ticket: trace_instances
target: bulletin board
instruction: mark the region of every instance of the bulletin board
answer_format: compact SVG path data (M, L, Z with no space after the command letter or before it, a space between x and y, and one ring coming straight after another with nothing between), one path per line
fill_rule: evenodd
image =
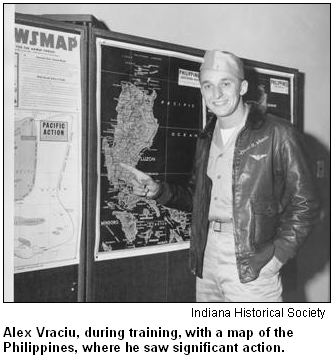
M86 162L86 113L87 63L85 55L87 35L84 27L61 23L34 16L16 14L15 21L14 92L14 148L14 238L13 242L15 301L28 301L33 298L40 301L53 301L51 294L57 291L36 289L42 282L47 286L59 285L64 289L58 292L57 299L76 301L84 295L78 291L79 272L84 266L82 254L85 246L84 229L86 212L85 208ZM52 281L45 280L51 276Z

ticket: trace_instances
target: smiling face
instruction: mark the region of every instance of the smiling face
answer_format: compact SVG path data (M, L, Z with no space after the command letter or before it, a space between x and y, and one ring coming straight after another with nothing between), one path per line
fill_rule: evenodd
M223 72L209 69L203 69L200 74L201 92L208 108L219 118L232 116L242 108L243 104L241 96L247 92L248 84L246 80L241 80L238 78L227 72Z

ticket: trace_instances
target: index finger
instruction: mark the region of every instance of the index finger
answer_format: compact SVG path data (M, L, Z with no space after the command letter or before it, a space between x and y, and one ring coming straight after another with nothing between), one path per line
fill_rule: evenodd
M140 171L133 167L123 163L120 163L121 166L126 169L132 173L136 176L138 180L146 180L150 178L150 176L149 176L143 172Z

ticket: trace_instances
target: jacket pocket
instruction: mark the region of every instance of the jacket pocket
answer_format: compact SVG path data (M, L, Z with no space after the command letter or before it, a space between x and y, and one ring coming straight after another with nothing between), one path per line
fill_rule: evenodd
M277 232L278 214L278 205L274 198L269 200L254 200L251 202L252 210L252 230L253 228L252 242L254 249L258 249L275 237Z

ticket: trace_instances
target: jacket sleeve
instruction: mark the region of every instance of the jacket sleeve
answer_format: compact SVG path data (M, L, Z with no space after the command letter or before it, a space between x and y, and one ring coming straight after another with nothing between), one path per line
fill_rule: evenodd
M283 198L283 210L280 219L277 235L274 241L275 250L274 254L283 264L295 255L299 247L305 240L319 217L320 210L320 206L313 182L314 180L304 150L304 145L300 134L291 127L291 131L287 131L286 135L278 146L277 151L283 170L285 182L285 188Z
M188 212L192 212L193 208L193 204L195 189L196 178L199 166L203 166L202 159L203 161L202 148L199 140L197 140L196 147L196 151L193 165L191 174L188 180L183 183L169 182L161 182L159 191L157 195L154 199L160 204L164 205L168 207Z
M192 175L190 179L187 183L174 183L160 182L160 189L158 194L156 198L155 198L158 203L171 208L177 209L182 211L191 212L193 205L194 180Z

